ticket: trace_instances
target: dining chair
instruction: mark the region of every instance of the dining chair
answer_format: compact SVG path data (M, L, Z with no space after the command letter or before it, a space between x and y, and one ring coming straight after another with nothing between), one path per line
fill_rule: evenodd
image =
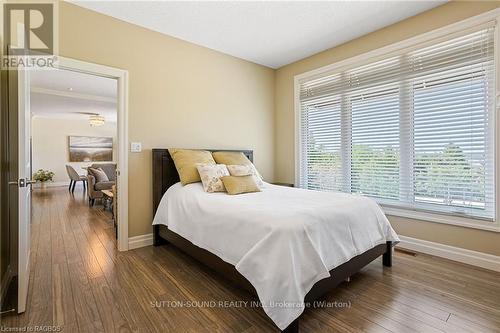
M75 187L75 186L78 181L82 181L83 183L83 188L85 192L86 189L87 177L83 175L78 174L72 166L68 165L66 165L66 170L70 179L69 189L73 194Z

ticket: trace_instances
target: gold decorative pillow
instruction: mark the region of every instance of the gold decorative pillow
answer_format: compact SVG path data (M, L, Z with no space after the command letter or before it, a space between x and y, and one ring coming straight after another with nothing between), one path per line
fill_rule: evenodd
M173 160L179 175L181 183L185 185L190 183L199 182L201 181L200 175L196 167L199 164L216 164L210 152L206 151L199 150L177 149L169 149L169 152Z
M201 165L201 164L196 166L199 173L203 187L205 191L210 193L215 192L224 192L225 188L221 179L221 178L225 176L229 176L229 172L224 164L209 164Z
M256 183L261 190L264 186L264 184L258 172L253 164L246 164L244 165L227 165L227 168L231 176L253 176Z
M232 195L245 193L260 192L260 188L257 185L253 176L226 176L221 178L225 188L228 194Z
M234 165L241 165L252 164L252 162L241 152L236 152L216 151L218 152L213 152L212 155L217 164Z

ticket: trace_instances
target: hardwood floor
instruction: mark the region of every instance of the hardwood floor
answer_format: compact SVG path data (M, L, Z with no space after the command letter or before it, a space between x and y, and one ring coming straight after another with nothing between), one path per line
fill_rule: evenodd
M109 213L102 210L102 206L88 207L83 194L77 189L73 197L65 188L52 188L43 192L35 190L33 194L32 261L27 311L21 315L2 318L2 329L17 327L55 326L67 332L276 332L274 326L259 307L212 307L210 301L253 301L252 297L228 283L217 275L171 246L147 247L123 253L117 252ZM392 268L383 268L380 259L374 262L326 297L329 306L306 310L299 325L302 332L500 332L500 274L424 255L415 256L396 252Z

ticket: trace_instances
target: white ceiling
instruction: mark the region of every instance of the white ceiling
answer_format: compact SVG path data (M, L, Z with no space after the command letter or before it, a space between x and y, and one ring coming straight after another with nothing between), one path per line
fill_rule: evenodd
M99 114L104 116L108 122L116 122L117 118L116 104L117 90L117 84L116 80L87 74L64 70L42 70L38 71L32 71L30 77L30 84L31 94L30 107L33 116L56 118L83 119L88 119L90 114Z
M381 1L209 1L72 1L78 5L138 25L231 55L273 68L277 68L338 45L440 5L447 1Z

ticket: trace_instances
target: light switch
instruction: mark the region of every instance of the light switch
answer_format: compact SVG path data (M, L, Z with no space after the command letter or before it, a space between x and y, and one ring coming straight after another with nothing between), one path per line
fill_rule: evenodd
M141 152L142 150L142 144L139 142L131 142L130 147L130 151L133 152Z

